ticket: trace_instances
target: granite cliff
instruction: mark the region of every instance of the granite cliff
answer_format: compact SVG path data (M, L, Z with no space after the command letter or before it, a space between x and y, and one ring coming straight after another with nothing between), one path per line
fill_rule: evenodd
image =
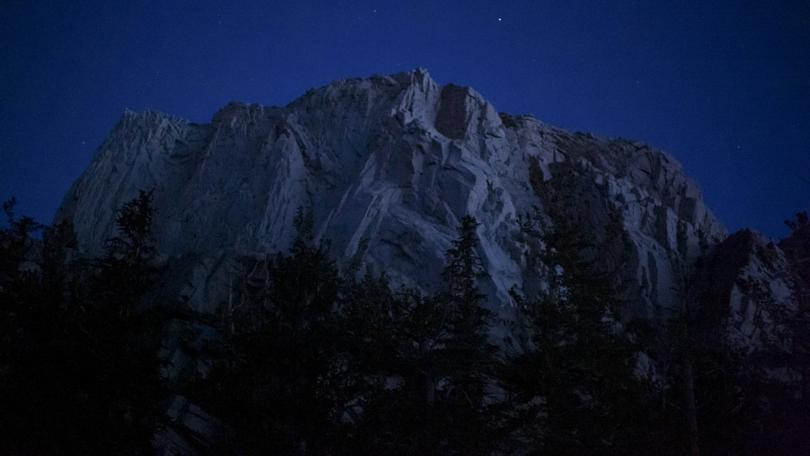
M578 218L584 226L600 228L608 222L607 214L620 214L621 235L604 241L623 258L615 265L626 279L626 299L637 315L662 316L676 307L675 277L705 250L727 236L723 227L706 207L696 184L672 157L640 142L572 133L543 123L531 117L502 114L472 88L437 84L423 68L408 73L340 81L310 91L284 108L231 103L216 113L210 123L198 124L157 112L126 112L98 150L92 164L68 192L57 218L74 222L82 247L96 253L112 233L115 210L142 189L153 188L158 212L155 229L159 250L167 255L174 280L168 289L200 312L211 312L228 296L230 279L240 270L236 260L285 249L291 240L293 215L300 206L312 210L318 237L331 240L333 253L345 264L386 272L395 282L427 288L436 285L443 256L461 216L471 214L479 220L480 253L487 272L482 285L496 306L510 306L509 289L525 286L527 242L521 236L518 217L544 205L538 181L555 188L557 174L576 169L576 180L562 191L572 191Z

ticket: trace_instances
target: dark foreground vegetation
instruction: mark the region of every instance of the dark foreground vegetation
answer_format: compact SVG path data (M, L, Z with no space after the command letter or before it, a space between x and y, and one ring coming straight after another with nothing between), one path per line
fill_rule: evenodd
M12 201L3 205L9 221L0 234L0 449L2 455L150 454L167 422L165 411L172 396L180 392L218 420L217 428L197 450L203 454L356 454L471 455L502 454L608 454L627 455L734 454L801 454L809 449L807 377L802 391L769 378L720 337L709 343L690 304L670 321L657 326L622 315L618 280L599 267L593 240L549 203L552 222L531 214L523 222L527 238L536 239L533 262L551 266L550 285L534 291L513 291L521 318L509 323L497 321L478 285L482 269L476 251L476 220L464 217L446 257L442 288L431 294L391 286L384 275L339 270L325 243L315 241L311 219L301 211L292 249L263 260L261 280L245 276L238 303L223 303L218 317L209 319L221 342L206 371L168 383L157 354L182 303L162 302L154 296L162 275L151 235L151 194L144 192L118 212L117 231L100 258L78 257L75 233L68 224L45 227L28 218L15 218ZM810 240L808 217L800 215L790 227ZM497 341L487 328L508 325L508 335ZM795 359L792 367L807 373L807 359Z

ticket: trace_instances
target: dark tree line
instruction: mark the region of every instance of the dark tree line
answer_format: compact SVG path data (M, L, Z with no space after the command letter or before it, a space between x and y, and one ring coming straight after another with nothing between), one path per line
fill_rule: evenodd
M159 341L159 326L151 314L135 311L139 297L151 287L157 273L151 262L154 252L150 238L151 194L142 192L139 197L122 208L116 220L119 236L108 241L102 258L81 260L76 257L76 238L71 225L64 223L45 228L27 217L15 218L13 200L4 204L8 227L0 231L0 306L0 403L0 451L4 454L150 454L155 425L159 420L162 389L156 352Z
M520 219L527 243L526 264L543 286L512 291L518 317L512 338L496 346L489 330L497 324L478 282L482 275L475 218L464 216L446 254L441 288L430 293L391 286L385 275L340 271L326 243L314 239L312 216L300 210L295 222L297 235L289 251L254 262L242 282L238 305L223 305L216 326L224 341L209 370L174 387L221 421L223 430L200 451L210 454L373 455L606 454L790 454L807 442L798 429L807 417L807 396L798 396L761 375L761 369L700 325L720 327L727 316L698 314L694 302L665 326L628 318L622 305L623 279L612 270L627 259L607 248L609 238L621 235L621 217L605 208L590 208L605 217L604 232L582 227L569 205L595 189L579 187L581 180L562 174L552 187L533 180L544 209ZM4 205L8 220L0 235L0 452L6 454L151 454L154 437L163 427L168 389L162 380L157 354L168 317L144 299L161 281L151 231L153 214L151 193L143 192L117 212L116 231L99 258L79 258L75 233L67 223L44 228L28 217L15 218L13 200ZM784 247L793 265L807 260L807 216L790 223L794 234ZM796 338L793 364L808 372L806 339ZM801 314L789 324L807 329L807 301Z
M476 252L476 221L470 217L462 219L458 237L448 251L443 290L429 296L410 289L392 290L385 276L366 275L358 279L342 275L327 253L327 245L312 240L311 220L302 212L296 220L298 235L289 254L278 254L266 263L266 284L253 293L239 313L228 315L233 330L228 337L231 356L220 362L207 379L197 386L197 399L230 426L236 447L250 454L488 454L496 444L487 387L495 371L496 351L487 338L488 314L476 282L482 271Z
M483 272L477 252L477 221L465 216L446 255L442 289L429 295L410 289L392 290L384 275L343 276L327 253L327 245L313 242L309 218L300 213L296 223L299 233L289 254L280 254L262 264L252 283L258 284L241 305L223 319L223 327L231 328L228 338L230 356L221 361L208 378L194 385L196 400L226 422L235 448L250 454L646 454L665 445L662 418L658 417L652 385L635 374L643 331L622 326L617 292L611 279L595 267L594 259L582 256L588 245L579 229L560 218L553 228L540 219L527 222L525 229L534 235L544 231L547 248L537 252L536 262L553 266L551 288L526 298L515 291L524 332L530 335L526 343L507 350L494 346L488 331L495 322L477 282Z
M512 292L525 317L531 336L526 344L509 357L500 378L511 403L518 405L512 419L519 436L526 441L529 454L647 454L656 448L655 429L652 425L654 397L648 380L635 374L637 355L643 348L636 322L622 329L617 291L609 278L596 268L594 262L581 254L588 244L575 228L559 220L553 228L546 228L546 248L542 253L542 259L550 268L548 289L529 297Z

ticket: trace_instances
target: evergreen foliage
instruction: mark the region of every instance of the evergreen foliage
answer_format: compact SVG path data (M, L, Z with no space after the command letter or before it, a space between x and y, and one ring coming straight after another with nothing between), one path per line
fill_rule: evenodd
M115 263L101 260L86 265L75 260L76 238L70 225L62 223L44 230L41 240L33 235L40 227L31 218L13 218L13 201L3 205L9 219L7 228L0 232L3 266L0 288L2 343L0 350L0 395L3 399L0 422L4 437L0 443L0 451L6 454L149 454L159 418L162 390L156 353L160 330L150 315L135 311L139 299L152 285L153 270L148 264L151 240L145 227L151 222L151 200L143 194L119 212L118 227L122 234L131 233L128 244L115 247L120 256ZM139 213L129 213L127 207L140 207Z
M488 339L492 316L485 301L485 295L478 289L478 280L483 271L482 263L475 250L478 244L477 230L478 224L474 217L467 215L461 219L457 236L446 253L446 263L443 275L446 289L435 298L447 309L447 338L441 352L446 388L443 392L444 405L452 409L446 425L449 448L445 454L458 451L462 454L487 454L494 442L489 406L491 402L487 392L496 364L496 348Z
M493 443L487 412L486 384L493 367L494 348L487 340L487 314L476 280L482 269L475 253L477 223L470 217L465 218L447 256L444 291L430 297L409 289L392 292L385 277L367 273L359 279L341 277L324 244L314 245L310 218L300 213L296 223L298 234L288 255L277 255L267 266L266 287L250 297L243 319L230 338L231 357L218 366L200 389L200 401L224 419L233 430L238 447L253 455L269 452L297 454L487 454Z
M621 215L607 207L594 209L605 225L585 227L570 212L571 198L595 202L602 187L589 187L566 173L588 173L587 169L575 166L555 176L555 186L546 186L535 166L531 175L544 209L521 219L528 276L524 290L512 290L522 327L512 328L517 344L499 348L491 343L492 307L480 287L484 267L478 253L478 221L465 215L446 253L442 287L432 293L406 288L393 290L385 274L341 272L329 252L329 244L315 240L312 215L300 210L295 220L296 236L289 251L254 259L236 289L236 302L223 307L219 329L226 347L213 353L213 368L174 388L223 422L221 446L199 449L210 454L297 454L301 455L688 454L690 437L696 434L701 454L799 454L808 443L803 430L808 421L807 291L808 217L800 215L789 224L794 234L782 243L802 300L800 312L788 315L769 305L765 291L749 290L761 306L782 320L791 348L782 359L756 360L727 342L727 308L709 306L707 297L684 294L684 310L664 326L627 318L622 293L628 281L615 272L628 258L603 246L607 238L623 236ZM16 218L13 199L2 205L8 219L0 235L0 454L151 454L154 437L166 423L167 388L161 379L157 354L166 321L152 295L162 278L152 233L153 193L145 190L117 212L116 235L107 241L101 258L83 258L70 223L44 227L27 217ZM774 380L766 374L775 365L802 373L803 389ZM688 427L690 387L699 434Z
M237 331L229 336L231 357L218 365L211 374L206 391L201 398L213 413L217 414L233 429L237 446L250 454L324 454L335 445L343 412L344 366L337 340L336 309L341 281L336 266L329 256L325 245L313 243L311 218L300 210L296 221L297 235L289 255L279 254L267 263L267 285L255 296L243 315L235 315Z
M501 376L501 383L514 406L510 422L518 440L522 440L529 453L568 454L645 454L655 446L646 434L651 404L648 385L634 374L639 346L629 331L620 329L619 304L616 291L609 278L599 272L592 261L584 257L589 246L576 227L561 218L554 221L553 227L545 227L545 248L542 253L543 262L549 267L549 288L534 297L523 297L516 290L513 294L529 327L530 342L511 356Z

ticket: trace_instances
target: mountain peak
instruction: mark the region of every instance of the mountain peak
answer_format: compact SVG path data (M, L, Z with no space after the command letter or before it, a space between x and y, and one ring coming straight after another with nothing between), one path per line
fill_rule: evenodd
M571 212L599 239L605 239L601 229L618 217L622 235L604 242L630 260L618 265L637 283L629 293L638 313L656 314L674 306L677 300L670 283L679 262L689 262L726 233L704 204L696 185L668 155L633 142L602 139L549 127L532 118L502 115L474 89L454 84L438 85L422 67L405 73L340 80L310 91L282 108L232 102L218 111L210 124L195 124L157 112L124 113L125 128L114 128L90 166L67 195L59 216L73 221L82 244L91 250L100 250L114 228L114 211L143 188L153 189L156 207L155 233L159 248L167 254L180 283L194 283L194 287L174 290L199 311L208 312L227 294L228 277L244 258L287 249L293 236L293 219L300 206L313 212L317 236L329 239L341 262L385 273L396 283L421 287L437 286L444 254L463 215L474 215L479 222L480 252L486 271L481 287L498 303L509 305L511 288L533 289L532 277L544 271L530 271L527 242L518 220L545 205L546 189L562 190L571 200Z

